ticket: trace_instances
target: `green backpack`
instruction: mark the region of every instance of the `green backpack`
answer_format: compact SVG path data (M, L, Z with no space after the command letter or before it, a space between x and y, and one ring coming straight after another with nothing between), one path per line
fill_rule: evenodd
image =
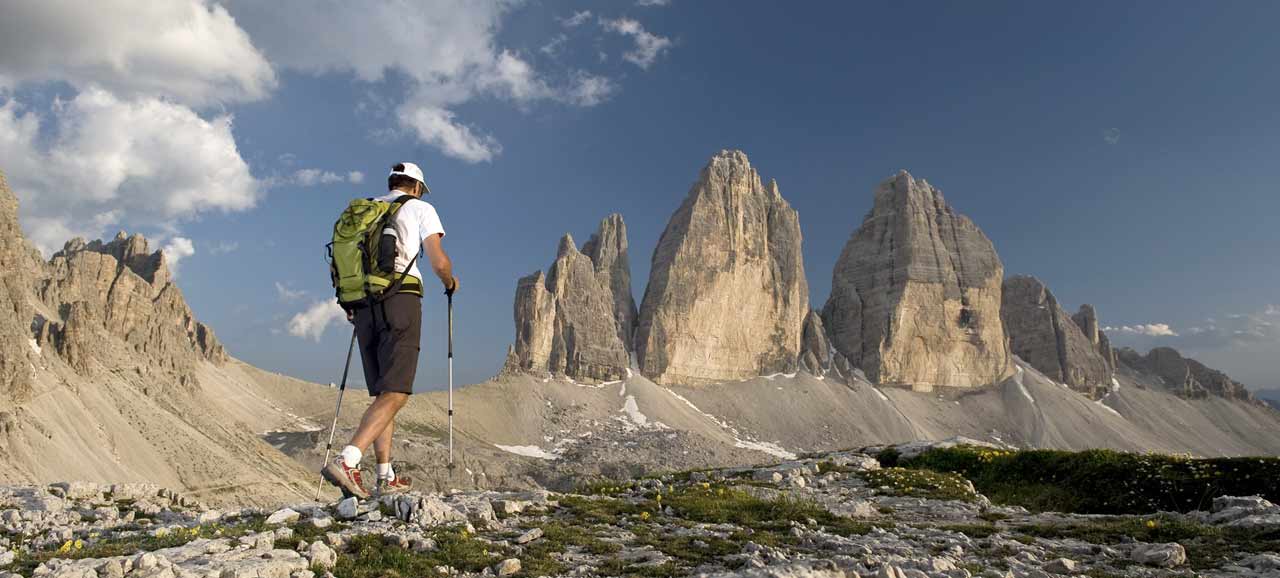
M339 303L344 309L350 310L370 305L397 292L422 294L421 280L408 274L417 258L417 254L398 275L394 268L396 253L396 240L393 235L383 234L402 205L415 197L403 195L390 202L373 199L353 199L334 224L332 242L327 245L330 265L331 280Z

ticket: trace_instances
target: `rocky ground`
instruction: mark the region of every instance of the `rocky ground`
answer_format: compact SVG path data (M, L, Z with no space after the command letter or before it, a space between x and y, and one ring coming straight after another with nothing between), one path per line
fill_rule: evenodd
M858 451L819 454L764 467L707 470L625 482L603 481L584 485L575 493L481 491L402 494L358 503L354 498L331 504L305 503L282 509L210 510L193 500L153 485L64 483L43 487L0 487L0 578L35 577L116 578L130 577L307 578L323 575L363 577L456 575L829 576L893 578L995 576L1280 576L1280 508L1259 497L1219 497L1208 512L1113 516L1032 513L1022 508L994 505L958 475L882 467L877 459Z

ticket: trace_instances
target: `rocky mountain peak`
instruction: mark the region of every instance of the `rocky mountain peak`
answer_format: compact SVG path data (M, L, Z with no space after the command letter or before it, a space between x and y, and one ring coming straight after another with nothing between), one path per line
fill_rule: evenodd
M926 391L936 386L980 386L1000 381L1012 373L1013 365L1000 315L1003 266L991 242L971 220L953 210L937 188L903 170L885 180L875 189L873 207L846 245L833 272L832 294L823 310L823 320L837 353L855 367L861 367L871 381L884 384L907 384Z
M641 307L634 341L642 373L659 383L694 385L749 378L757 375L793 371L799 354L803 320L808 311L808 288L804 273L798 213L783 199L775 182L765 187L743 151L725 150L713 155L668 223L653 254L650 276Z
M620 314L633 312L620 309L617 301L630 295L629 272L626 268L626 250L625 229L620 216L615 215L605 219L591 241L580 252L571 234L566 234L560 240L556 258L545 276L539 271L518 281L514 311L516 339L509 353L504 372L550 373L590 382L621 379L629 366L628 348L631 318Z
M1014 276L1004 281L1001 313L1013 352L1046 376L1094 397L1110 386L1113 375L1113 363L1100 352L1096 315L1090 306L1081 317L1082 326L1065 312L1051 291L1038 279L1028 276ZM1091 329L1093 340L1085 333Z
M614 213L602 220L597 230L582 248L582 252L590 258L595 267L597 278L604 285L610 288L614 303L614 316L617 322L619 338L630 352L634 349L633 339L638 311L632 292L627 233L625 222L620 214Z

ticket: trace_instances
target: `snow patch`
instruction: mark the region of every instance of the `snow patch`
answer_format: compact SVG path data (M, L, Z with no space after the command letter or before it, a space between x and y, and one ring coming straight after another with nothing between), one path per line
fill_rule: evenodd
M784 377L788 379L796 378L797 373L793 372L794 373L776 373L768 375L759 376L768 380L773 380L778 377Z
M627 383L623 382L620 387L619 392L619 397L625 397L627 388Z
M29 344L31 348L36 355L41 355L42 350L36 339L30 337Z
M1020 392L1031 404L1035 404L1036 400L1032 396L1024 384L1024 368L1019 364L1016 368L1015 374L1012 379L1017 386Z
M1118 417L1123 417L1123 415L1113 408L1103 402L1103 400L1098 400L1094 402L1094 403Z
M886 402L892 402L878 387L872 387L871 389L876 393L879 398Z
M767 442L758 442L749 440L735 439L735 447L753 450L763 452L785 460L793 460L797 459L797 455L786 450L776 444Z
M509 446L498 444L493 444L499 449L510 453L527 457L549 460L556 460L559 456L555 454L548 452L537 446L531 445L520 446L520 445Z
M648 418L644 414L640 412L639 408L634 396L627 396L623 407L620 411L626 413L629 419L638 426L645 427L648 423Z

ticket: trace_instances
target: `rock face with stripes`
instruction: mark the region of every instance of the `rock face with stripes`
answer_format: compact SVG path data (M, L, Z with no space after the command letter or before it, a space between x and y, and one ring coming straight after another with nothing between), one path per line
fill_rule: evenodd
M876 384L909 386L926 392L936 386L975 387L998 382L1011 375L1014 368L1000 314L1003 268L991 242L970 219L954 211L935 187L903 171L881 183L875 190L873 208L845 246L833 272L832 292L821 315L835 350Z
M1088 307L1091 316L1082 316L1083 328L1064 311L1051 291L1038 279L1028 276L1014 276L1004 282L1001 314L1009 336L1012 352L1048 377L1095 398L1111 384L1114 366L1101 352L1096 317ZM1092 340L1086 332L1092 334L1098 341Z
M808 290L801 252L802 237L797 213L780 194L776 181L765 185L743 152L726 150L715 155L701 172L681 206L674 212L653 254L651 272L640 312L635 344L642 373L659 384L699 385L794 371L800 351L802 326L809 311Z
M514 309L516 340L509 352L504 372L522 372L562 376L586 382L610 381L624 378L629 365L628 343L631 323L634 318L634 303L628 301L630 293L625 231L621 216L613 215L601 222L600 228L584 248L586 252L580 252L570 234L562 237L556 259L545 275L540 271L518 280Z
M24 240L18 220L18 201L9 189L4 175L0 172L0 271L4 272L0 279L0 401L7 399L12 403L24 402L32 393L32 363L29 359L32 349L29 344L30 334L30 321L33 315L33 308L27 297L30 290L29 270L34 259L34 250Z
M1129 348L1122 348L1117 351L1118 360L1124 365L1136 371L1154 376L1169 390L1181 396L1189 398L1202 398L1211 395L1258 405L1263 404L1243 385L1233 380L1223 372L1210 368L1195 360L1183 356L1173 348L1165 347L1158 347L1151 350L1144 356Z

